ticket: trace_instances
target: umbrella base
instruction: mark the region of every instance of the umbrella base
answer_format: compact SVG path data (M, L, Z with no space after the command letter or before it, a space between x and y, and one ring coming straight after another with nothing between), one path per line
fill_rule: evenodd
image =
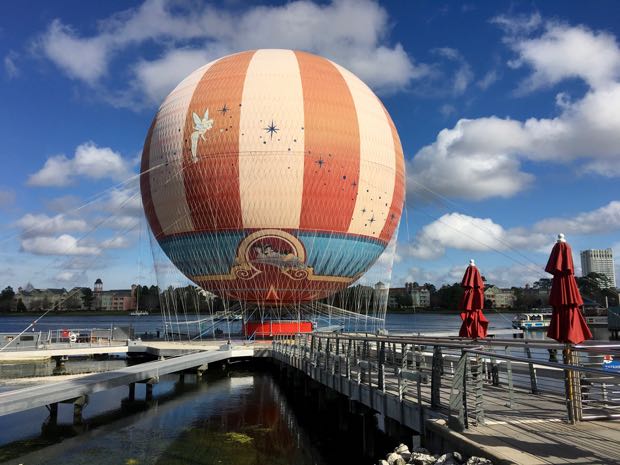
M487 330L489 322L488 321L481 310L462 311L461 316L463 322L459 332L459 337L476 338L485 338L487 334Z

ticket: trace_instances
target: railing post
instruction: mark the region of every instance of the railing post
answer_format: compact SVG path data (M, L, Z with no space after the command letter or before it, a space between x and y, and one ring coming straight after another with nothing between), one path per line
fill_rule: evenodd
M385 393L385 342L381 341L380 345L378 357L378 389Z
M514 397L513 374L512 371L512 363L510 360L506 360L506 367L508 384L509 392L509 398L507 406L510 408L512 408ZM510 350L507 346L505 350L507 355L510 355Z
M450 393L449 410L448 426L455 431L462 431L468 427L467 416L467 401L466 391L467 353L463 352L456 367L453 379Z
M533 363L529 363L528 365L529 369L531 389L532 394L538 394L537 381L537 377L536 370ZM526 355L529 359L532 359L531 349L530 349L529 345L526 345L525 349Z
M479 355L475 355L470 362L470 369L474 391L474 411L476 424L484 424L484 415L483 392L483 379L481 367L481 360Z
M329 366L330 346L330 340L331 339L327 338L325 344L325 370L327 371L329 370Z
M440 398L441 378L443 370L443 359L441 350L440 346L434 346L432 362L431 389L431 408L435 409L440 406Z
M577 421L582 421L583 411L582 396L581 373L578 371L573 371L573 377L575 385L574 390L576 394L575 415ZM575 367L579 365L579 353L576 351L572 351L572 363Z
M419 412L419 421L420 433L421 437L425 437L424 424L424 411L422 401L422 389L421 385L422 381L422 375L418 371L417 386L417 401Z

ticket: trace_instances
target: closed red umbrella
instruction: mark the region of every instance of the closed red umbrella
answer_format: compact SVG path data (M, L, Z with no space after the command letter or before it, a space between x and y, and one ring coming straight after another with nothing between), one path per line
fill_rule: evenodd
M559 234L546 266L545 271L553 275L552 285L549 299L549 303L553 308L552 317L547 336L559 342L577 344L592 338L592 334L579 308L583 303L574 275L574 267L571 248L566 242L563 234Z
M478 269L475 265L474 260L470 260L470 264L467 268L462 281L461 285L465 290L459 306L463 322L459 332L459 336L471 338L485 338L487 333L488 321L483 314L482 310L484 307L484 284Z

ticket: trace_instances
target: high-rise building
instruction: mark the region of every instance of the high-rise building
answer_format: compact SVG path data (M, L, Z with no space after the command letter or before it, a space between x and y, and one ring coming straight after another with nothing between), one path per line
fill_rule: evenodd
M611 287L616 287L616 281L612 248L606 249L593 249L581 251L580 256L581 256L582 276L586 276L592 272L604 275L609 279L609 283Z

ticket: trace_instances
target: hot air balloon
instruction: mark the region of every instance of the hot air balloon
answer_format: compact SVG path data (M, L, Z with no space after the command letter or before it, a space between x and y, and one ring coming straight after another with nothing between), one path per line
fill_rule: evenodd
M330 60L302 51L264 49L233 54L213 61L192 72L164 99L148 131L141 160L141 193L146 216L155 239L175 266L195 284L223 298L264 305L309 302L329 296L356 281L379 257L397 229L402 212L404 193L404 160L398 134L390 116L376 95L354 74Z

